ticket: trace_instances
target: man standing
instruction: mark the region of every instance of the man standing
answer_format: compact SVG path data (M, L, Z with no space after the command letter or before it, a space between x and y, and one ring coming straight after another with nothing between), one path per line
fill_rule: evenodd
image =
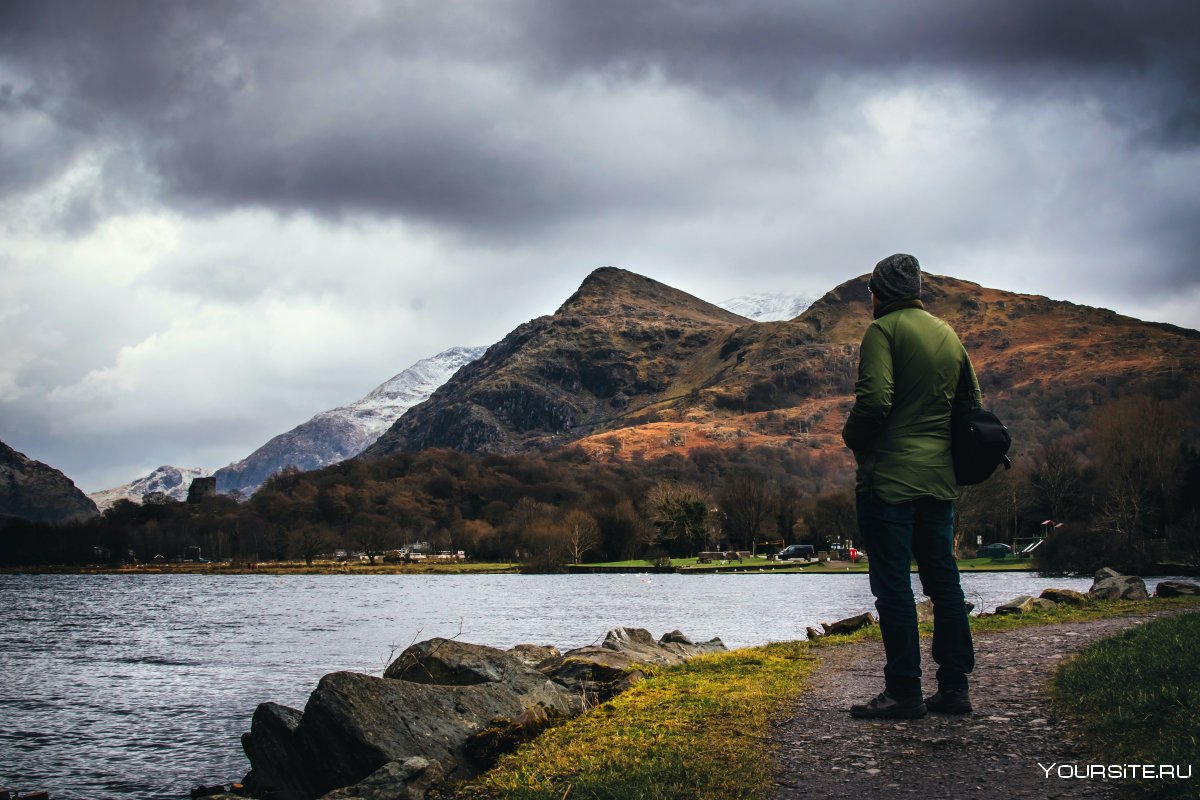
M954 501L958 496L950 449L950 419L953 406L978 407L982 400L971 361L956 334L946 323L926 312L920 299L922 271L912 255L896 254L878 262L868 283L875 317L862 339L855 402L841 434L857 461L856 498L859 532L869 556L869 574L886 655L885 691L869 702L851 707L852 716L868 718L917 718L929 711L958 714L970 712L967 676L974 666L973 644L953 548ZM921 656L909 566L915 557L923 589L934 605L933 659L937 662L937 693L924 700L921 691Z

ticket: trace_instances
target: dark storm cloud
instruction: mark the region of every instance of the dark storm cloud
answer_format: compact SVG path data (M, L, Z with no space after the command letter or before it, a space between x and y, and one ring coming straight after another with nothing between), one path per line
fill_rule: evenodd
M1165 2L1020 2L913 0L908 2L764 3L646 3L633 0L599 3L564 4L546 0L528 18L526 45L541 58L545 75L560 73L562 69L603 70L635 78L659 70L670 79L718 92L732 89L792 101L803 97L831 74L887 82L899 78L958 77L1004 92L1091 95L1128 123L1148 122L1159 137L1193 144L1200 133L1200 4Z
M924 79L959 80L995 96L1089 99L1147 143L1192 147L1200 127L1196 34L1200 29L1200 4L1169 2L992 2L668 3L527 1L486 5L430 3L373 10L352 4L138 3L7 3L0 14L0 116L48 129L8 150L1 189L13 193L50 178L88 149L101 146L136 157L145 167L141 187L192 210L253 206L334 216L347 212L395 215L457 227L498 230L549 224L611 200L635 208L649 188L547 137L532 98L596 76L617 86L661 79L718 98L731 92L797 108L830 78L885 87Z

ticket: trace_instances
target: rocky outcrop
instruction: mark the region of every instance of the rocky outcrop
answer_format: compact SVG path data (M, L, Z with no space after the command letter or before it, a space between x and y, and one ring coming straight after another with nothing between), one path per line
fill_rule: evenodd
M429 788L444 782L444 775L438 763L414 756L403 761L392 761L379 768L364 780L352 786L335 790L323 796L322 800L340 800L352 798L363 800L423 800Z
M1074 606L1084 605L1090 602L1092 598L1083 593L1069 589L1047 588L1040 595L1041 598L1051 601L1058 604L1076 605Z
M1036 598L1028 595L1022 595L996 607L995 612L998 615L1021 614L1037 611L1044 611L1053 610L1056 606L1056 602L1040 597Z
M1155 595L1163 598L1183 596L1193 596L1200 595L1200 584L1187 581L1162 581L1156 586Z
M58 470L31 459L0 441L0 517L13 517L30 521L55 524L88 519L98 514L96 504L77 488L73 482Z
M1136 576L1121 575L1111 568L1105 567L1095 573L1093 584L1088 593L1089 597L1096 600L1145 600L1149 598L1144 580Z
M725 646L718 637L703 643L696 643L677 630L655 641L650 633L643 629L618 628L609 632L601 645L585 647L567 651L557 663L546 663L543 668L554 680L579 696L586 706L601 702L628 688L644 677L639 667L645 665L675 665L695 656L725 650Z
M578 714L597 700L627 688L642 677L638 666L676 664L694 656L725 649L719 639L697 644L676 630L657 641L646 630L619 628L609 632L602 645L560 653L552 648L524 644L510 651L439 638L412 645L391 664L381 678L346 671L325 675L301 712L271 703L260 704L242 744L253 769L244 781L255 795L283 800L311 800L315 798L420 798L431 785L448 778L467 778L489 767L497 757L558 721Z

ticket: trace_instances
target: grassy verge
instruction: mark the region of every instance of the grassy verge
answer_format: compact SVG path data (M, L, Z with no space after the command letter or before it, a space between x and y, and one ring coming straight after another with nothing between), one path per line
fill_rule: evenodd
M1142 601L1113 600L1109 601L1095 601L1079 606L1060 604L1052 610L1030 612L1026 614L974 616L969 618L973 634L1008 631L1016 628L1086 621L1117 616L1143 614L1148 612L1181 609L1195 609L1200 611L1200 598L1180 597L1176 598L1154 598ZM847 635L818 639L810 644L817 646L833 646L868 639L879 639L879 626L872 626ZM929 622L918 625L922 637L932 636L933 624Z
M645 681L585 715L549 731L500 763L491 772L458 789L460 797L559 800L564 797L604 799L689 800L697 798L757 798L766 796L774 776L769 734L770 721L791 707L815 663L804 642L788 642L700 657L680 666L653 670Z
M819 574L843 574L847 572L867 572L868 566L865 561L851 563L847 561L815 562L802 562L798 561L780 562L762 557L752 557L741 561L700 563L696 558L672 559L671 566L687 574L697 574L709 572L750 571L768 570L774 572L799 572ZM998 560L987 558L959 559L958 566L961 572L992 571L1030 571L1034 569L1033 564L1027 560L1010 559ZM610 570L650 569L654 564L646 560L631 560L627 561L574 565L585 569L599 571ZM917 571L914 563L912 570Z
M1200 739L1200 612L1155 620L1118 636L1098 642L1068 661L1059 671L1051 687L1056 706L1075 721L1087 746L1100 757L1095 761L1107 765L1170 765L1183 767L1191 776L1189 780L1149 779L1120 782L1126 794L1159 797L1195 797L1200 788L1200 777L1194 775Z
M594 710L549 731L500 761L496 768L472 782L456 787L456 798L533 800L645 798L651 800L694 798L743 798L753 800L769 796L774 782L771 721L790 711L815 663L813 650L879 636L877 625L849 636L830 637L812 642L784 642L701 658L679 667L653 669L646 681ZM1183 608L1200 609L1200 601L1189 597L1136 602L1112 601L1016 616L972 618L972 629L978 632L1087 620L1157 610Z

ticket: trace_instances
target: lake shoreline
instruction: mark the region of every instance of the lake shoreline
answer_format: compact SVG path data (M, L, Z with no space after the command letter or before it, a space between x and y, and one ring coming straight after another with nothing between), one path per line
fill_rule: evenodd
M111 566L97 565L42 565L0 568L0 574L55 575L272 575L487 575L522 574L520 564L486 563L423 564L382 564L372 565L321 563L309 567L302 564L274 563L243 564L186 562L180 563ZM765 562L740 564L689 566L566 565L564 572L571 575L596 574L669 574L692 575L729 574L867 574L867 563L829 562L798 565ZM1037 569L1027 562L1022 564L998 564L986 566L960 564L960 572L1008 572L1037 573Z

